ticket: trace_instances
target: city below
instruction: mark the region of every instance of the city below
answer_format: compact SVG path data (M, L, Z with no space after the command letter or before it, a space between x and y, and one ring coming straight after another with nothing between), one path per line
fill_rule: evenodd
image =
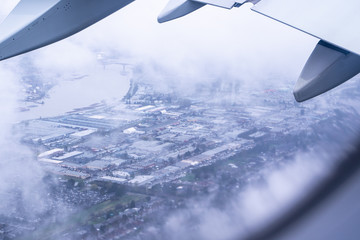
M29 216L19 210L17 216L0 216L0 239L146 239L146 228L151 225L161 228L167 214L185 207L187 199L211 194L215 196L214 205L226 204L224 199L239 191L248 184L259 179L263 170L270 167L275 167L293 159L296 153L307 150L320 139L325 141L338 132L352 132L345 119L359 118L357 111L352 111L350 104L340 104L338 95L359 96L359 89L352 84L345 85L333 95L327 94L327 107L313 101L300 105L292 98L290 88L261 90L250 93L239 90L234 94L240 96L234 101L219 97L233 94L231 87L214 88L195 96L178 95L173 92L160 92L149 82L132 79L130 89L124 98L113 103L101 102L77 109L60 116L23 121L14 126L14 132L21 134L21 142L34 152L34 159L44 172L44 181L48 187L48 197L54 203L43 216ZM59 215L58 205L60 201L65 211ZM332 132L323 132L328 128L333 128Z

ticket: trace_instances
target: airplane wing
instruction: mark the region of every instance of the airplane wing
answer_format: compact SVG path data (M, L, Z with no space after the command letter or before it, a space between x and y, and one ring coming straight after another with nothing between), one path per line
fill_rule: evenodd
M280 0L262 0L252 8L254 11L286 24L320 39L304 68L294 88L294 95L297 101L303 101L323 93L339 85L357 75L360 71L360 31L356 28L360 22L360 15L358 11L360 8L360 1L354 0L350 0L343 3L333 0L304 0L298 1Z
M360 21L360 15L358 11L360 7L360 0L349 0L343 3L333 0L302 0L298 1L292 0L171 0L157 19L161 23L166 22L186 15L199 9L206 5L211 5L228 9L241 6L246 3L254 4L252 10L318 38L319 42L307 62L294 88L295 99L300 102L309 99L325 92L345 82L360 72L360 33L357 29L357 25ZM125 6L135 0L26 0L22 0L0 26L0 61L58 41L84 29Z
M335 0L299 0L301 1L289 0L171 0L157 19L160 23L175 19L190 13L207 4L230 9L250 2L254 4L252 10L265 16L316 37L320 40L306 64L294 88L294 95L296 100L300 102L307 100L323 93L341 84L355 76L360 72L360 33L357 29L360 19L360 15L358 11L360 8L360 1L356 0L349 0L343 3Z
M78 32L97 22L116 11L134 1L135 0L42 0L21 0L19 3L0 26L0 61L50 44L65 38Z

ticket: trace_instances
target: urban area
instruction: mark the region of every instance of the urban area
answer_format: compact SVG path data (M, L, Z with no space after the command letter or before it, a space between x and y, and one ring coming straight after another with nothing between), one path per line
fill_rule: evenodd
M216 100L214 96L224 96L233 94L232 86L219 88L215 85L195 96L183 96L170 91L160 92L150 82L133 78L127 95L115 103L99 102L86 107L77 109L60 116L23 121L14 126L15 131L21 133L22 144L27 145L34 154L34 161L41 165L46 174L44 180L49 188L49 198L54 199L54 208L44 215L31 218L19 216L0 216L0 239L146 239L144 229L150 225L160 225L164 222L163 213L183 208L187 199L208 194L215 194L214 205L226 204L226 198L252 181L256 181L265 167L278 165L288 161L299 151L308 149L320 139L332 138L338 131L353 132L346 124L347 119L354 119L360 116L349 104L341 104L337 96L359 96L359 88L353 84L345 85L334 95L328 94L326 108L314 100L304 104L296 103L291 94L291 88L265 89L250 93L240 89L236 90L237 101ZM63 215L55 214L57 202L61 202L66 210ZM39 92L33 91L35 95L29 98L33 100L38 98Z

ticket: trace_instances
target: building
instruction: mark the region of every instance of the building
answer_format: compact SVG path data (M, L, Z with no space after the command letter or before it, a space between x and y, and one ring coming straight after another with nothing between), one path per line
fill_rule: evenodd
M63 154L64 153L64 149L60 148L57 148L50 150L39 154L38 157L39 158L47 158L51 157L55 155Z
M126 183L127 183L128 180L124 179L125 178L120 178L109 176L104 176L99 179L101 179L107 181L118 183L123 183L121 184Z
M61 156L57 157L53 157L53 159L62 161L65 160L71 159L71 158L79 156L83 154L83 152L77 151L71 151L73 152L66 153Z
M98 170L100 171L108 169L111 164L112 166L111 162L100 160L97 160L90 162L84 165L85 168L92 170Z
M141 186L151 182L154 178L154 176L150 175L139 175L137 176L131 180L129 180L129 183L134 185Z

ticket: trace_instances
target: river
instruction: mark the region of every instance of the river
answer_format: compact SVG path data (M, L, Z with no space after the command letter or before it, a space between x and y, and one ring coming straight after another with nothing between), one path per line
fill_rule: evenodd
M85 107L97 102L121 99L127 92L130 85L130 79L132 75L131 71L127 71L125 75L122 71L122 67L118 65L110 65L105 68L101 68L94 70L90 70L88 75L79 79L65 79L58 84L49 91L49 97L44 99L44 104L39 104L38 107L28 108L31 110L27 111L19 112L17 117L19 121L48 117L58 116L77 108ZM22 107L27 107L35 104L31 103L24 103L19 106Z

